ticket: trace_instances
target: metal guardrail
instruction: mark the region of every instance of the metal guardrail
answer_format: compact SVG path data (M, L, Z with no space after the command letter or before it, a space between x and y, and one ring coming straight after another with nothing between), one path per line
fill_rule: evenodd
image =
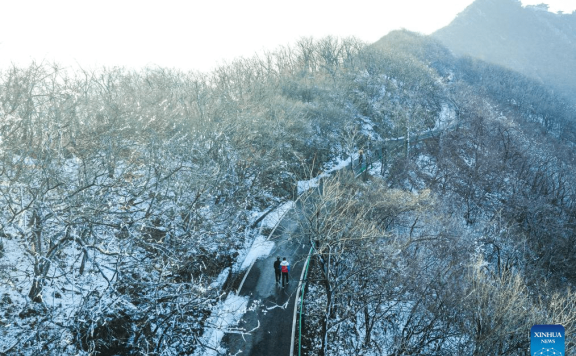
M386 139L384 144L374 149L370 149L362 155L362 160L358 158L352 160L351 164L354 174L358 177L359 175L372 168L374 162L383 160L381 159L386 155L397 153L405 149L406 143L406 139L402 137L395 139ZM432 130L416 134L411 137L411 145L440 135L444 132L453 130L459 127L459 124L454 124L442 130Z
M374 163L379 161L385 164L388 159L390 155L398 154L398 152L402 150L404 144L402 140L392 141L386 145L383 145L378 148L369 150L362 155L362 161L358 158L352 161L352 170L356 177L367 171L372 168ZM386 158L384 161L383 158Z
M303 281L300 291L300 301L298 331L298 355L301 355L302 344L301 340L302 334L302 323L303 305L305 293L305 289L307 285L307 278L310 261L312 255L313 247L310 250L305 267L302 281Z
M382 158L386 155L397 153L402 150L405 144L405 138L398 139L387 139L388 145L384 144L379 148L371 150L364 156L362 161L352 159L349 166L357 177L373 167L373 163L377 161L381 161L385 163ZM314 247L312 247L309 252L305 267L302 273L301 284L298 288L295 303L298 303L298 298L300 298L300 305L298 315L298 356L301 356L302 348L302 344L301 340L302 334L302 324L303 306L305 294L305 290L307 286L307 278L310 261ZM415 136L411 142L419 142L434 137L448 130L452 130L460 126L457 124L453 124L449 128L444 130L430 131ZM293 324L292 337L292 344L290 352L290 356L294 356L293 344L295 335L294 325ZM295 305L294 318L296 317L296 307Z

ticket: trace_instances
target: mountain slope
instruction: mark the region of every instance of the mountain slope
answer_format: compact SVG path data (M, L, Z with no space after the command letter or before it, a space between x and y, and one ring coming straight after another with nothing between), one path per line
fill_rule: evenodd
M118 69L89 72L39 64L0 73L0 204L5 207L0 214L0 324L11 326L0 329L0 355L146 355L208 354L219 347L204 343L211 333L251 332L233 325L237 314L221 301L243 273L247 251L267 228L261 213L292 198L305 180L331 170L335 163L356 159L362 149L369 171L358 180L349 169L322 181L320 195L302 195L302 220L294 239L314 245L303 343L313 355L401 354L406 355L516 355L527 350L526 333L532 324L563 323L567 335L576 335L576 295L566 288L576 283L576 160L576 123L572 109L543 85L508 69L468 57L456 58L435 39L399 30L370 46L351 39L302 40L297 46L232 63L206 75L155 68L138 72ZM575 344L567 337L568 353Z
M435 32L432 36L438 39L458 56L468 55L515 70L548 85L566 97L574 97L576 93L576 13L568 14L555 14L547 11L546 5L522 7L518 0L477 0L456 17L448 26Z

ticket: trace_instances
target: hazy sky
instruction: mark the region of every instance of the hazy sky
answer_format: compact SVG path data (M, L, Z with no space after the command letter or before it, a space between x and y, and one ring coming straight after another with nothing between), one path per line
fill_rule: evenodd
M79 65L89 68L100 66L123 66L137 68L147 65L154 65L208 71L217 65L241 56L247 57L264 50L273 50L279 46L294 43L298 38L311 36L317 38L329 35L341 37L354 36L366 42L374 42L392 30L402 28L428 34L446 25L474 0L358 0L352 1L330 0L293 0L285 3L266 0L167 0L159 1L137 0L107 0L91 1L69 0L0 0L0 68L5 68L11 64L28 65L32 60L56 61L65 65ZM523 4L549 3L551 11L576 11L576 0L522 0Z

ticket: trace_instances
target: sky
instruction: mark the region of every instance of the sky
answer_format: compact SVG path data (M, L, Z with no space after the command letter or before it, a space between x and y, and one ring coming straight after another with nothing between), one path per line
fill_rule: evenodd
M449 24L454 17L474 0L357 0L353 1L331 0L293 0L289 2L278 2L267 0L214 0L210 1L188 0L166 0L160 1L138 0L50 0L0 0L0 70L13 65L26 66L32 61L56 62L66 66L90 68L121 66L137 69L146 66L158 66L207 72L238 57L246 57L292 44L302 37L321 38L330 35L338 37L355 37L370 44L393 30L403 28L427 35ZM521 0L524 5L547 2L552 12L562 11L570 13L576 9L576 0Z

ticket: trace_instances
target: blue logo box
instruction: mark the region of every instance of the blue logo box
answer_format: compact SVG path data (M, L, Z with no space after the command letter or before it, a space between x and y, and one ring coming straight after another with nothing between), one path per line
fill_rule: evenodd
M530 333L531 341L531 347L530 356L565 356L565 328L561 325L534 325L531 329Z

